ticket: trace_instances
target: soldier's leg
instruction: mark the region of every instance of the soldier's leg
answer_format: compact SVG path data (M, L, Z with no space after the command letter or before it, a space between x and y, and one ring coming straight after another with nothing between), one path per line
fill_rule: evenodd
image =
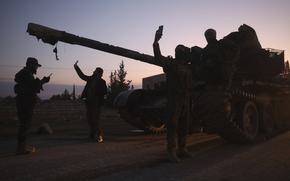
M187 131L187 122L185 117L183 115L178 122L178 148L181 149L186 147L186 143Z
M167 149L170 150L175 150L176 148L176 142L177 132L176 134L177 122L176 117L174 113L172 113L172 115L168 118L166 123L167 131Z
M188 108L186 104L183 108L182 112L182 116L180 118L178 122L178 127L177 131L178 135L178 155L182 157L191 157L191 155L188 151L186 147L186 142L188 133L188 129L190 116L189 107Z
M33 111L33 106L29 104L27 104L21 100L17 100L17 104L16 102L17 108L17 113L19 121L18 135L17 136L18 140L17 151L19 154L23 154L27 152L26 151L27 143L26 142L29 129L31 124Z
M96 115L95 113L96 117L96 121L95 119L96 123L95 121L96 125L95 123L96 130L96 134L98 138L97 142L98 141L99 142L103 142L103 131L101 127L100 119L101 113L101 108L102 107L98 106L96 108Z
M187 136L187 130L185 126L186 123L183 123L186 121L179 121L182 122L181 127L181 129L179 129L178 138L178 156L183 157L192 157L191 153L187 150L186 144Z
M170 161L174 162L178 162L180 161L176 154L177 154L176 145L176 139L177 135L176 131L177 125L175 114L173 114L173 116L168 119L167 122L167 147L168 157Z
M19 121L18 136L18 146L21 147L25 148L26 144L27 137L29 128L30 128L31 120L31 118L30 113L29 113L25 111L25 112L21 110L20 112L19 110L18 117Z
M96 126L97 122L97 118L96 113L97 115L96 106L93 106L91 109L91 118L90 122L91 126L91 132L96 138L97 134L97 130Z
M91 105L87 104L86 105L86 116L88 124L89 130L89 137L90 139L94 139L95 137L95 130L93 124L94 120L93 122L94 116L94 111Z
M100 121L99 123L100 115L100 107L98 106L94 106L92 110L92 114L91 127L91 131L94 136L94 140L98 142L103 142L103 139L100 127Z
M173 107L169 107L168 111L167 126L167 143L168 157L170 161L174 162L178 162L180 161L176 154L176 145L177 139L176 141L177 135L177 128L178 122L177 122L180 115L180 108L177 103L170 105Z

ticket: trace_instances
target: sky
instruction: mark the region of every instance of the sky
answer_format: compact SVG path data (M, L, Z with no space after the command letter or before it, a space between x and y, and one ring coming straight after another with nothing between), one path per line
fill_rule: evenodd
M128 74L126 78L137 88L141 87L142 78L161 73L162 69L160 67L84 47L62 43L57 44L59 60L57 61L53 52L53 46L41 42L26 32L28 23L31 22L61 30L84 37L148 54L153 55L152 45L155 33L159 25L164 25L163 36L160 42L161 51L163 55L174 55L175 45L182 44L189 47L196 46L204 47L206 43L203 33L207 28L214 28L217 32L217 39L222 38L231 32L236 31L240 25L245 24L249 25L255 29L262 47L285 50L285 60L290 60L290 0L284 0L165 0L37 0L2 0L0 8L0 21L1 25L0 36L1 41L0 48L0 81L13 81L15 73L21 69L25 64L27 57L36 57L42 65L38 71L37 76L41 78L52 73L50 84L85 85L83 81L79 79L73 68L74 61L79 60L79 65L85 74L90 75L97 66L101 67L105 70L103 78L109 83L109 76L111 72L117 69L123 59Z

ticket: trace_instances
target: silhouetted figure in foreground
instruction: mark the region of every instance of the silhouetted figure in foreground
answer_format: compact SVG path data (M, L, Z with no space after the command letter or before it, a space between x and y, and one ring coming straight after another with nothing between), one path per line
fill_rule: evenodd
M99 122L101 110L101 108L104 102L104 97L107 93L107 88L105 80L102 79L103 73L103 69L99 67L97 67L91 76L84 75L80 68L77 66L78 60L74 65L74 67L78 75L82 80L86 81L86 84L81 96L81 97L85 99L86 110L86 114L88 123L90 130L89 137L92 141L103 142L103 132L100 127L100 122Z
M26 66L17 73L16 72L15 79L16 84L14 90L16 94L16 102L17 112L18 118L20 123L18 133L18 141L17 154L28 154L35 151L35 147L28 146L26 142L28 131L30 127L32 119L33 111L36 103L37 97L37 93L43 90L42 85L50 81L50 77L44 77L40 80L39 78L35 78L33 75L37 73L37 69L42 66L38 62L38 60L32 57L28 57L26 62Z
M167 143L168 157L171 161L176 162L180 162L179 157L191 157L191 154L187 151L186 146L186 139L188 132L188 127L190 116L190 103L192 80L192 73L189 63L188 65L190 54L190 49L182 45L178 45L175 50L175 58L169 57L165 57L161 54L158 41L161 39L162 33L160 29L156 31L155 38L153 45L155 60L159 65L163 67L164 72L166 73L168 94L167 115L166 119L167 131Z

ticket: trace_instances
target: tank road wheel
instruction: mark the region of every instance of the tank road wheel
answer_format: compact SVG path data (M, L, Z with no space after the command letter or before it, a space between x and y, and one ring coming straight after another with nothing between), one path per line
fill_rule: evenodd
M259 129L259 120L258 111L256 105L252 101L248 101L244 106L242 112L242 129L249 142L254 142L258 135Z

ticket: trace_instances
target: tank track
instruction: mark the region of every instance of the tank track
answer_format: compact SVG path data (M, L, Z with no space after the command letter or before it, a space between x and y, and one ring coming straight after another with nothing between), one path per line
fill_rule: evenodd
M213 131L228 141L238 143L247 143L252 142L244 131L240 122L241 110L243 104L247 101L255 101L256 97L255 95L242 90L237 89L237 90L228 91L227 93L219 93L213 92L205 93L201 98L201 104L203 123L209 131ZM231 111L226 113L225 107L228 102L232 103L231 104Z

